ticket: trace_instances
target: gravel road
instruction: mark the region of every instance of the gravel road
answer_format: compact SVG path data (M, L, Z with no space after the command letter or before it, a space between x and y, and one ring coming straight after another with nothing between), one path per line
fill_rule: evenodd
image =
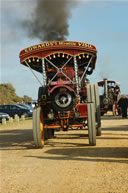
M35 149L32 134L32 121L30 120L4 126L0 126L0 165L1 169L0 176L0 181L1 193L128 193L128 120L123 120L118 117L107 116L102 118L102 136L97 137L97 146L88 146L88 138L86 130L70 130L67 132L56 132L56 138L48 140L43 149Z

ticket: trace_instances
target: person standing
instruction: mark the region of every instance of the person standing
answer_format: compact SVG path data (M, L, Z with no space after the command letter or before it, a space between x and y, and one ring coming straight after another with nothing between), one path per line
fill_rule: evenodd
M121 109L122 114L122 118L127 118L127 114L128 102L128 97L127 99L126 95L122 95L118 102L118 104Z

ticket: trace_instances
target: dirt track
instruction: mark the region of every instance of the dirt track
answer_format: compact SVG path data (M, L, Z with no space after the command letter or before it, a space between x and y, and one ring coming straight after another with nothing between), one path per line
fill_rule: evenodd
M88 145L87 131L83 130L71 130L67 132L56 132L56 138L49 140L43 149L35 149L32 136L32 121L25 121L18 124L14 124L6 126L0 126L0 153L1 172L0 176L1 190L2 193L124 193L128 192L128 120L124 120L117 118L110 117L103 118L102 123L102 136L97 137L97 146L93 147Z

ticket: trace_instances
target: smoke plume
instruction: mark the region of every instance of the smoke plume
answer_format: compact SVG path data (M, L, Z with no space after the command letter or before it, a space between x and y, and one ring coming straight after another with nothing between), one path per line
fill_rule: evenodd
M24 24L27 29L28 36L32 38L38 38L42 41L48 41L65 40L69 34L68 27L69 29L69 26L68 21L71 16L71 10L74 6L76 4L76 0L74 0L74 2L70 0L37 0L35 8L31 16L31 19L26 20Z

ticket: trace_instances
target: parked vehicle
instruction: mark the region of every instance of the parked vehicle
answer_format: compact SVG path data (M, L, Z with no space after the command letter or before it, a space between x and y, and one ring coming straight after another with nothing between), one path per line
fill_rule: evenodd
M25 104L29 106L33 109L37 106L37 102L38 101L34 100L30 102L26 102Z
M26 109L33 110L33 108L29 105L22 103L18 103L17 105Z
M2 123L2 119L5 118L7 122L9 119L9 115L6 113L0 112L0 123Z
M23 115L26 117L32 117L32 110L25 108L17 104L10 104L6 105L0 105L0 112L6 113L9 114L10 117L14 117L15 113L16 114L20 117Z

